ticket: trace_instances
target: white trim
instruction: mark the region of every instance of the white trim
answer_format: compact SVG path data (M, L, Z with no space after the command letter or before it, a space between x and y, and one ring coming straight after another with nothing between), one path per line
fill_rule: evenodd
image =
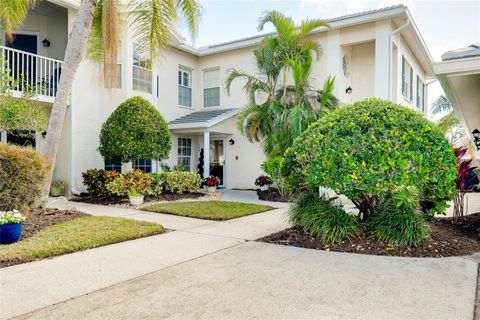
M474 57L468 58L449 60L440 62L433 63L433 68L436 75L445 74L456 74L454 73L471 74L478 73L480 70L480 57Z
M184 124L172 124L168 125L169 129L176 129L205 128L209 128L232 117L236 115L240 112L240 109L234 109L224 114L214 118L209 121L205 122L186 123Z

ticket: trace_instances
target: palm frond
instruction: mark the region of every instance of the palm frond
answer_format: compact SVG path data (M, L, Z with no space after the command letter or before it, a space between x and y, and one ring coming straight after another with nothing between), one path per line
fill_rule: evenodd
M319 19L309 19L311 20L306 20L302 21L299 28L298 29L297 33L297 37L302 38L306 37L308 35L314 30L321 27L330 28L330 25L326 22Z
M30 8L31 8L36 4L37 0L2 0L0 3L0 21L3 21L3 25L7 40L12 41L13 39L12 32L14 28L22 24Z
M453 108L450 102L445 95L440 95L432 104L432 109L431 111L433 115L445 112L448 112L453 110Z
M456 126L460 125L460 123L458 119L453 111L452 111L437 121L437 125L440 130L444 135L448 134L450 130Z

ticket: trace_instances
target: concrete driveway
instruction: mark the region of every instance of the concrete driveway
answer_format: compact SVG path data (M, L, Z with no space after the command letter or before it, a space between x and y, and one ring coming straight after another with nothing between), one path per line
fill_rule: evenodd
M0 319L140 319L391 319L480 320L479 307L475 312L475 302L478 298L478 277L480 256L437 259L421 259L371 256L313 250L262 243L253 240L288 227L284 208L227 221L218 222L145 212L136 210L57 201L54 205L63 208L75 206L81 211L96 215L118 216L161 223L174 231L165 234L135 240L21 265L0 269ZM228 194L223 198L249 201L253 194L245 192L240 195L233 193Z

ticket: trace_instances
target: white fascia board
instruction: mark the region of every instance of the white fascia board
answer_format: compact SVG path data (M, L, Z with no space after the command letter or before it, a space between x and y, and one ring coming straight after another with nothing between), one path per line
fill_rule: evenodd
M350 17L342 17L330 20L325 20L330 24L330 28L318 28L311 33L314 34L341 28L372 22L397 16L409 11L407 11L406 7L396 7L388 10L364 14L362 15ZM255 36L228 43L199 48L195 48L185 44L177 46L177 48L184 51L200 57L239 49L258 45L265 36L272 35L276 33L268 33L261 35Z
M457 74L480 73L480 57L473 57L471 58L467 58L450 60L434 63L433 67L435 74L439 75L443 74L447 75L452 74Z
M67 8L74 9L78 9L80 6L80 0L47 0L47 1L58 5Z
M408 29L410 29L412 34L420 49L422 56L424 57L427 62L428 70L426 70L428 75L429 73L431 77L434 77L433 63L433 59L429 50L419 30L414 21L414 20L409 11L407 7L405 11L410 23Z

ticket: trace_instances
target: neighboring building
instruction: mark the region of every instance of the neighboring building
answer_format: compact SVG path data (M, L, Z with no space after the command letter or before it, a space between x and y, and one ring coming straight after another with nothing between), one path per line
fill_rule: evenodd
M466 132L471 135L475 129L480 130L480 42L467 47L446 52L442 56L442 62L438 62L434 63L434 67L435 73L448 99L451 103L457 116L460 120Z
M179 39L172 48L168 49L151 70L145 68L145 59L137 54L127 24L123 22L118 81L115 88L104 88L100 64L85 59L81 64L74 84L54 176L69 182L73 190L83 191L81 172L91 168L113 168L127 170L133 165L105 163L97 150L101 125L121 102L132 95L141 95L153 103L167 120L172 133L172 150L166 162L171 166L183 164L196 172L200 150L205 149L205 170L220 177L225 188L251 188L257 176L261 174L260 165L265 159L259 143L251 143L236 129L235 116L248 101L240 83L235 83L229 96L224 91L224 80L229 69L236 68L254 74L256 70L253 52L263 36L257 36L201 48L194 48L185 44ZM369 97L378 97L390 100L424 112L427 104L425 83L434 77L431 56L407 8L401 4L397 6L329 19L331 29L319 28L310 37L323 47L323 53L319 60L314 62L312 77L314 86L321 88L326 78L331 75L336 77L334 94L344 103L351 103ZM15 43L0 47L16 70L23 70L33 79L47 83L48 90L40 93L47 110L51 107L61 67L68 32L79 4L78 0L41 1L29 14L23 27L18 30ZM140 159L134 166L149 171L160 171L159 164L147 159ZM19 56L31 62L17 65ZM39 133L36 140L44 139ZM4 132L3 140L9 139Z

